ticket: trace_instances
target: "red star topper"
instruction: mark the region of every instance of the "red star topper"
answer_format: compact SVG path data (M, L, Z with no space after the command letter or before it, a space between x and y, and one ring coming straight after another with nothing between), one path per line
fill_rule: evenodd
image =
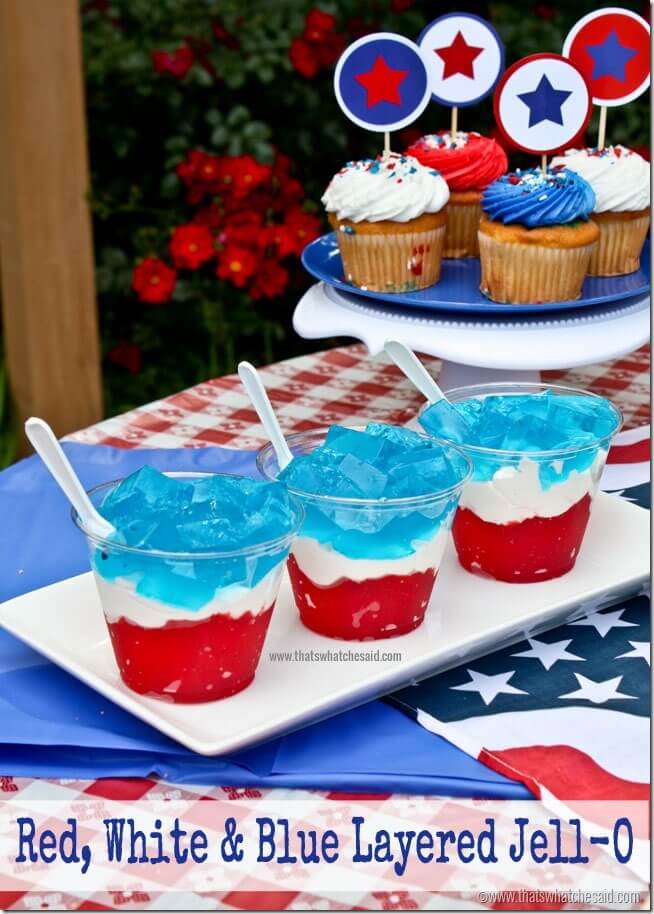
M373 66L369 71L355 75L356 81L364 87L367 93L367 107L370 108L382 101L386 101L395 104L400 105L402 101L399 90L400 85L408 75L408 70L394 70L387 65L380 53L376 58Z
M467 44L460 29L456 35L451 45L434 49L435 53L444 61L442 80L459 73L474 80L473 62L482 52L484 48Z

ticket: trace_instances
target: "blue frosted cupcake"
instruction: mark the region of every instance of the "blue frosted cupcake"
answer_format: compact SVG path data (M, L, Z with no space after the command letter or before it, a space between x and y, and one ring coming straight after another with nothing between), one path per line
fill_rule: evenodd
M571 300L578 299L599 234L598 226L589 218L595 206L595 197L591 186L577 174L565 168L555 168L544 173L538 169L514 172L501 177L487 188L482 199L482 216L479 229L482 292L494 301L516 304Z

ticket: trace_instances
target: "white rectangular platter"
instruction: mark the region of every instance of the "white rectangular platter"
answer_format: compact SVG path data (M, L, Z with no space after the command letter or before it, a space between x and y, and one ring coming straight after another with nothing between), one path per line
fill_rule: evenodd
M574 571L554 581L524 585L504 584L468 574L458 564L451 546L441 568L425 623L409 635L377 642L343 642L317 635L302 627L285 577L254 682L246 690L226 700L196 705L177 705L138 695L127 689L120 680L92 575L88 573L32 592L0 605L0 624L42 654L114 702L192 750L209 756L227 753L279 735L350 708L432 674L457 665L641 592L649 577L649 512L617 497L602 494L597 497L586 538ZM275 652L286 652L286 660L273 659ZM364 655L364 659L345 659L353 653ZM311 650L315 659L305 659Z

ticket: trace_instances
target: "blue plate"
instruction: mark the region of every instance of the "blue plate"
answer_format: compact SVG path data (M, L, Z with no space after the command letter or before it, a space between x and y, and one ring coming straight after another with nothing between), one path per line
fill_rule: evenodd
M589 277L584 281L581 299L575 300L515 305L492 302L479 291L480 277L479 259L443 259L441 277L438 283L423 290L404 293L380 293L361 289L344 280L342 264L334 232L314 240L303 251L302 262L307 271L317 278L336 288L367 298L420 309L455 311L474 313L535 313L587 307L604 304L649 293L650 275L649 240L646 241L641 260L641 269L625 276L603 278Z

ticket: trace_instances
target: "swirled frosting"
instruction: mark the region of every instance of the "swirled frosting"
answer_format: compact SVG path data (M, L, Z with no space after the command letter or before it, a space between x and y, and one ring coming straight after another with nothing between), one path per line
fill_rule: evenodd
M585 180L574 172L557 166L544 173L539 169L523 170L519 169L498 179L487 188L482 199L482 208L490 219L506 224L515 223L531 228L566 224L588 220L595 206L595 196L591 187Z
M448 203L449 190L446 182L436 169L423 166L413 157L393 153L374 159L348 162L332 179L321 199L328 212L336 213L338 219L347 219L353 222L389 220L399 222L407 222L426 213L438 213Z
M454 136L449 132L442 131L423 136L407 149L407 155L413 156L425 166L437 169L445 179L451 191L482 190L506 172L508 165L507 157L501 146L493 139L474 132L457 132Z
M553 158L552 166L562 165L578 174L590 184L595 194L595 211L599 213L606 212L640 211L650 206L650 166L640 155L621 145L607 147L601 150L591 148L567 150L564 155Z

